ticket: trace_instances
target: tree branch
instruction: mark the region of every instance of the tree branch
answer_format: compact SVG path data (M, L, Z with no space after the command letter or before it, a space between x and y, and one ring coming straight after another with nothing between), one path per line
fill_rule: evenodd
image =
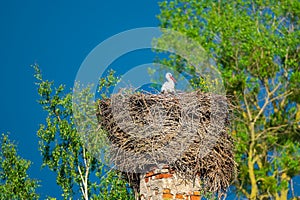
M251 122L252 120L252 116L248 103L245 93L243 96L245 104L248 117Z
M269 100L277 90L280 87L281 83L280 83L270 92L267 88L265 84L264 83L267 93L267 97L265 99L264 105L262 107L259 111L259 112L255 117L253 120L253 123L256 123L257 120L264 111L268 104L274 100L280 98L278 97L283 96L281 95L277 96L270 100Z
M84 147L83 150L83 157L85 168L85 173L84 177L83 174L81 170L79 164L78 167L77 165L80 176L81 180L80 187L82 193L85 200L88 200L88 180L89 170L89 166L86 159L86 152Z
M266 129L265 130L260 132L260 133L257 134L256 139L257 139L262 135L268 132L272 132L272 133L277 131L278 129L288 126L288 124L283 124L278 126L272 127L270 127Z
M80 184L80 189L84 197L85 195L85 191L83 187L85 186L83 186L84 184L83 185L84 179L82 173L82 172L79 165L77 166L82 182Z

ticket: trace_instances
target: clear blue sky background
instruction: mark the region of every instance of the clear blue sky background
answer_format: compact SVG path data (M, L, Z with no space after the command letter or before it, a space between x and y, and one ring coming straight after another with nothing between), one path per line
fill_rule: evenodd
M47 195L60 198L60 188L56 185L55 174L46 168L41 168L42 159L38 150L38 139L36 135L39 125L44 122L46 114L37 103L38 96L33 76L33 69L29 66L35 62L39 64L46 79L55 80L56 85L61 84L66 84L67 88L71 88L77 72L83 60L92 49L101 42L111 36L123 31L134 28L159 25L155 16L159 13L157 1L149 0L112 0L108 1L98 0L81 1L77 0L12 0L6 1L0 0L0 54L1 64L0 79L1 95L0 102L1 108L0 133L10 132L10 138L16 141L20 155L34 162L29 171L30 176L41 180L42 187L37 190L43 198Z

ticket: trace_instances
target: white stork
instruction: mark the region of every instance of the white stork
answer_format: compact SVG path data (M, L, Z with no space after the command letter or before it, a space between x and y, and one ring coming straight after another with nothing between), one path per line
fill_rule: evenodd
M176 81L172 74L168 72L168 74L167 72L165 76L167 80L162 86L161 89L162 94L163 93L169 93L167 92L175 93L175 85Z

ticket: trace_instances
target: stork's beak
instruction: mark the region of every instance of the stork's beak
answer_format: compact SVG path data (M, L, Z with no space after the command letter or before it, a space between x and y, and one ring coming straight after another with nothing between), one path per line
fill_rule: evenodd
M175 78L172 76L169 77L173 80L174 84L175 83L177 82Z

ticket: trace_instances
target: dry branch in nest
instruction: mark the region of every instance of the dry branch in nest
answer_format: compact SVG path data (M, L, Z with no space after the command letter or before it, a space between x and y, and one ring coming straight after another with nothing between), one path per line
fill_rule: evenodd
M233 159L233 142L231 138L227 133L229 124L229 113L228 102L225 96L197 91L172 94L148 94L120 91L109 99L99 100L98 109L98 119L103 128L107 130L107 136L110 142L109 153L109 157L112 164L118 168L118 170L130 173L144 173L155 167L160 167L164 165L168 165L181 175L191 179L199 176L202 181L204 191L221 193L225 192L231 181L236 165Z

